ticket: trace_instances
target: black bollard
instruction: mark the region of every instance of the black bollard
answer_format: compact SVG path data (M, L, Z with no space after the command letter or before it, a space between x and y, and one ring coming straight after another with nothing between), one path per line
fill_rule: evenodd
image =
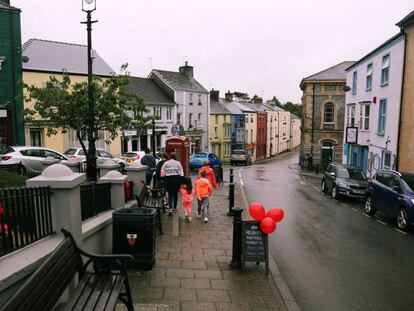
M316 175L320 174L319 173L319 164L316 164Z
M234 206L234 197L235 183L231 182L229 186L229 210L227 215L229 216L233 216L233 214L234 214L232 209Z
M233 222L233 239L232 258L230 263L230 267L234 269L240 269L241 267L241 262L242 240L242 213L243 209L240 207L233 207L232 210L234 215Z
M235 185L233 181L234 181L233 169L231 167L230 169L230 174L229 191L229 195L228 197L229 201L229 205L228 216L233 216L233 212L232 209L234 205L234 191Z

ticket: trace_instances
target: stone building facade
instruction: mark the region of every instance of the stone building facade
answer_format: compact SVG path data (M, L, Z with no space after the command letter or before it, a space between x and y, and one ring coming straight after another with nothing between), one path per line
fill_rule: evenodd
M344 88L346 84L346 74L345 70L355 62L345 61L327 69L302 79L300 87L303 92L302 99L302 107L303 111L301 137L300 152L300 157L302 161L308 158L312 154L312 162L313 166L318 165L325 168L330 162L342 162L343 146L343 137L345 106L345 93Z
M401 112L398 147L397 169L403 172L414 172L414 136L413 132L414 126L414 57L414 10L397 24L405 36L405 47L403 83L402 93Z

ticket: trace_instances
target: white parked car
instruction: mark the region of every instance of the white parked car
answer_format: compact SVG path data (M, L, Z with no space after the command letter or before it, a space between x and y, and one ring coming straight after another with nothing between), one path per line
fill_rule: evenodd
M6 165L21 164L21 175L36 175L41 173L43 169L42 161L46 159L44 158L51 157L61 160L70 160L66 156L54 150L49 149L41 147L25 146L10 146L0 151L0 165Z
M141 159L145 154L145 152L143 151L130 151L125 153L124 154L122 158L123 159L127 162L128 166L129 165L136 161L140 161Z
M123 159L118 158L114 157L108 152L104 150L98 149L96 149L97 163L103 163L104 161L109 159L113 161L117 164L119 164L121 170L123 170L127 164L127 162ZM86 161L86 157L84 152L82 148L70 148L64 153L68 158L77 159L82 161Z

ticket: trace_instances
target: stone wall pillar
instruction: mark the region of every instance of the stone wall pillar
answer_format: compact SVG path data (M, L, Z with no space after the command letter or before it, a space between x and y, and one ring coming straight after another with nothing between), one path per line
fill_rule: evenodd
M106 183L110 182L111 184L111 205L113 209L116 209L125 207L125 203L124 182L126 181L127 177L126 175L122 175L120 172L116 171L109 171L109 172L99 179L98 183Z
M145 178L146 166L141 165L139 162L135 162L131 165L126 167L125 169L127 173L128 179L129 181L133 181L134 185L134 193L137 194L137 191L142 188L142 184L141 180L145 182Z
M64 227L71 232L79 245L82 245L82 232L80 186L86 179L86 175L82 173L73 173L70 168L62 164L55 164L48 167L39 176L26 180L26 186L30 187L50 186L52 190L51 200L52 218L53 229L58 234L62 234L60 230Z
M105 175L109 172L114 170L118 170L119 167L120 166L113 161L111 160L105 160L102 164L98 164L97 167L99 168L100 172L100 176L104 176Z

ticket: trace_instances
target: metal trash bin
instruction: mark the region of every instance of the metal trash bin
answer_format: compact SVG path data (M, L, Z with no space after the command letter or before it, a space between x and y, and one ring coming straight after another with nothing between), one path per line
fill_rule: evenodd
M127 263L129 267L142 270L151 270L155 263L155 254L156 250L155 245L155 239L156 235L155 230L155 225L156 209L150 208L122 208L113 212L113 254L130 254L135 258Z

